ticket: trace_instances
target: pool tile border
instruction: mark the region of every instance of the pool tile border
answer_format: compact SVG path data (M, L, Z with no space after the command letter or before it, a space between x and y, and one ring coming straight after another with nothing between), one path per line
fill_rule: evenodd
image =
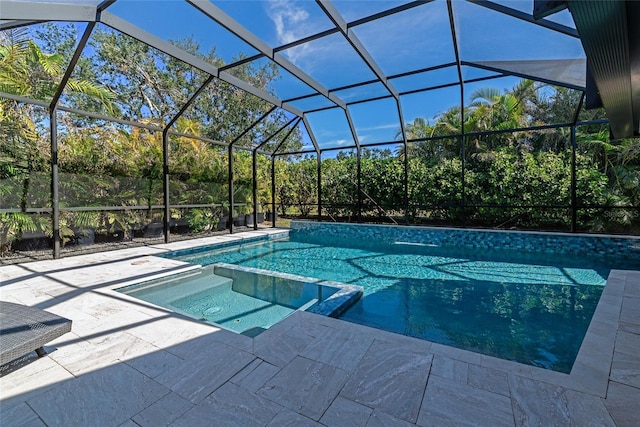
M165 258L172 258L195 254L208 251L214 249L221 249L241 244L251 244L264 241L284 239L289 236L289 230L279 230L276 232L249 237L235 238L230 238L223 242L213 244L209 243L201 245L178 249L175 249L156 255ZM224 236L228 238L232 236Z
M447 248L488 249L497 250L514 250L541 253L555 254L560 253L580 256L596 254L614 258L636 259L640 258L640 237L630 236L599 235L525 231L447 228L369 224L333 223L306 221L291 221L291 235L304 235L306 239L331 239L363 242L374 241L378 244L396 245L400 242L411 245L420 245Z

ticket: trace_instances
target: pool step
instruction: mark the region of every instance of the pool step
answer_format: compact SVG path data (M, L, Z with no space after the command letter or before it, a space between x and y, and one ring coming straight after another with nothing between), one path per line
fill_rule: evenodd
M226 277L216 275L209 271L205 270L199 270L186 275L177 277L169 277L166 281L156 282L146 288L135 290L135 296L161 306L169 304L174 301L208 290L215 287L224 286L232 287L233 280Z

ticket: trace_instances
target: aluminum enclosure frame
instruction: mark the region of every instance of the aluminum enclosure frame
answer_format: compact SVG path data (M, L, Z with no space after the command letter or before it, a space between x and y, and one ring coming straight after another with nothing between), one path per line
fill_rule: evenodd
M294 117L287 124L254 148L237 147L250 151L253 157L253 205L256 212L256 154L261 153L270 155L272 164L272 188L275 189L274 159L279 156L314 153L317 159L318 203L318 219L322 219L321 161L323 152L334 151L334 148L320 148L308 119L308 113L339 107L344 113L354 144L339 149L355 149L357 157L357 187L358 195L357 220L361 220L362 196L360 163L362 148L392 144L402 144L406 153L408 143L400 96L413 92L399 92L392 83L396 78L452 66L456 67L459 82L450 84L460 86L460 115L464 114L464 84L506 76L522 77L583 91L585 89L559 82L465 61L459 55L452 0L446 0L455 53L455 62L389 76L385 74L355 34L353 28L426 4L431 1L415 1L349 22L345 21L333 4L326 0L316 0L317 4L333 24L332 28L284 45L272 48L210 2L201 0L185 0L193 7L257 50L259 54L218 68L151 34L106 10L118 0L108 0L97 5L34 3L6 0L2 0L3 20L0 24L0 29L8 29L48 21L65 21L88 22L87 29L81 38L52 103L1 93L0 97L50 108L50 118L52 162L52 219L54 227L54 258L59 258L60 252L57 157L57 134L56 111L62 111L147 129L163 133L164 241L169 242L169 214L170 204L168 186L170 169L167 140L169 135L179 135L227 147L229 156L228 171L229 197L229 229L233 234L233 150L236 143L247 133L278 107ZM59 105L60 98L92 31L97 23L102 23L183 62L208 75L206 81L164 126L155 126L82 111ZM181 134L170 129L176 121L214 79L219 79L257 97L273 106L269 111L232 141L214 141L195 135ZM334 93L346 88L326 88L278 52L337 33L343 37L377 78L347 86L354 88L377 82L381 82L390 95L366 98L348 104ZM283 100L229 74L226 70L263 57L268 58L314 90L313 94ZM401 140L386 143L362 144L351 116L349 106L390 97L396 103ZM467 0L477 5L575 38L579 38L578 31L545 19L535 20L532 15L490 1ZM279 152L282 145L298 125L303 125L313 146L313 150L294 153ZM320 94L334 105L318 110L301 110L291 105L293 101ZM495 76L464 80L462 73L463 65L496 72ZM270 154L260 151L270 139L295 121L289 133ZM405 154L403 170L405 224L408 223L409 200L408 193L408 160ZM581 101L572 124L573 168L575 174L575 129L578 113L582 105ZM463 160L465 139L474 134L466 134L462 128L460 133L446 138L459 138ZM439 85L415 90L416 92L433 90L451 85ZM574 213L572 222L575 227L575 197L571 197ZM464 206L464 167L463 163L462 190ZM575 176L572 182L572 195L575 196Z

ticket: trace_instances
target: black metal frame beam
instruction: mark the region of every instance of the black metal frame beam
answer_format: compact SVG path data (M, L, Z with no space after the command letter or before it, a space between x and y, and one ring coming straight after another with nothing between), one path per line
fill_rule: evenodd
M234 199L233 172L233 146L245 135L249 132L263 120L274 111L278 107L274 106L266 112L233 140L227 145L228 151L228 200L229 204L228 223L230 234L233 234L234 230L233 219Z
M399 92L400 97L408 95L451 87L458 86L459 82L454 82L425 88ZM505 73L471 79L463 81L463 84L467 84L496 79L508 76L505 71ZM348 102L346 106L349 106L386 99L392 98L392 95L383 95L381 96ZM330 106L306 111L306 114L340 108L335 106Z
M295 65L271 48L265 43L211 2L203 0L185 0L190 4L201 12L264 55L271 59L277 64L290 73L337 105L344 106L344 102L336 96L332 94L318 82Z
M585 97L585 93L583 92L575 112L572 125L570 129L571 149L571 232L577 232L577 167L576 163L577 141L577 128L576 124L578 123L580 112L581 112Z
M524 73L520 73L502 69L497 67L494 67L467 61L461 61L461 64L465 66L470 66L488 71L490 71L521 78L525 79L532 80L557 86L564 87L580 91L586 90L584 86L579 86L557 81L556 80L539 77Z
M302 118L304 126L317 154L318 152L319 154L320 150L319 145L316 138L312 128L309 122L308 123L308 118L306 114L303 114ZM279 147L274 150L273 154L274 154L278 151L276 150L280 148Z
M541 130L563 128L568 128L572 126L572 122L544 125L533 126L521 128L475 132L466 132L465 137L485 136L518 132L532 132ZM461 137L460 133L424 138L409 139L406 143L410 144L419 142L434 141L446 139L455 139ZM360 145L363 148L375 147L389 145L399 145L403 142L401 140L373 143ZM608 119L598 119L600 120L580 121L576 122L576 126L584 126L602 124L608 124ZM305 150L295 152L287 152L274 154L278 156L299 155L316 153L315 151ZM356 149L352 146L346 147L336 147L322 148L322 152L345 150L346 149Z
M76 65L82 53L95 26L95 22L89 22L78 44L53 97L48 106L49 114L51 153L51 200L52 212L53 244L53 258L56 259L60 257L61 243L60 229L59 186L58 157L57 120L57 105Z
M276 136L283 130L289 126L295 121L296 122L282 140L280 144L283 144L293 132L298 124L302 119L298 117L292 119L286 124L280 128L261 143L252 151L252 185L253 207L253 220L254 230L258 230L257 213L258 209L257 190L257 156L258 150L266 144ZM273 170L271 175L275 176ZM275 225L275 220L273 222Z
M329 0L316 0L316 2L329 18L358 55L373 73L377 78L394 97L398 98L398 92L388 80L380 67L361 42L354 32L349 29L347 24L337 10Z
M198 97L214 79L214 75L210 75L205 81L187 101L182 107L169 121L164 127L162 131L163 161L163 187L164 205L163 228L164 239L165 243L169 243L170 239L170 182L169 159L169 153L168 134L170 129L173 125L187 110Z
M47 21L39 20L25 20L16 19L10 20L0 22L0 31L8 30L27 26L42 23Z
M486 0L466 0L478 5L513 17L569 36L576 38L579 38L577 30L567 26L551 21L544 19L540 19L536 20L533 15L499 4Z
M229 230L233 233L233 149L235 144L278 106L296 116L275 133L253 148L238 147L253 153L254 211L256 213L256 154L267 154L260 150L265 144L297 119L287 135L270 154L272 162L273 207L275 216L275 157L302 154L316 154L318 163L318 217L322 217L321 158L323 152L336 150L355 149L357 156L358 221L362 215L361 176L361 148L397 144L402 144L405 150L404 179L405 217L408 222L408 144L426 140L459 138L461 142L462 172L462 207L465 208L464 175L465 141L467 137L564 127L571 127L572 159L572 232L576 226L575 132L576 126L589 123L578 122L578 115L583 102L582 97L572 123L539 126L519 129L466 133L464 127L464 84L510 75L583 91L582 87L480 64L461 60L456 32L452 0L447 0L447 5L456 61L452 63L386 76L376 62L353 32L351 28L423 5L431 1L415 1L347 23L329 0L315 1L333 23L333 28L275 48L271 48L216 6L206 0L186 0L190 5L256 49L259 53L219 68L173 45L106 11L116 0L106 0L95 6L69 4L33 3L9 0L2 0L3 22L0 29L7 29L47 21L64 21L87 22L87 27L53 99L50 103L0 93L1 97L49 108L52 152L52 213L54 228L54 242L58 242L54 249L54 258L59 257L59 212L57 189L57 110L155 131L162 131L163 137L165 208L165 241L169 242L168 147L168 136L173 134L228 147L229 212ZM93 29L98 21L188 64L209 75L207 80L164 128L73 109L58 105L64 89ZM273 105L269 111L228 144L169 130L188 107L216 77ZM376 79L332 89L328 89L281 55L281 51L340 32L354 50L375 75ZM400 96L448 87L460 85L461 130L459 134L412 140L407 138ZM361 145L348 106L384 99L395 98L403 140ZM267 58L313 89L315 93L287 100L282 100L230 74L226 70L263 58ZM355 146L320 149L306 114L340 107L344 111ZM418 74L456 65L459 82L403 92L398 92L393 85L393 79ZM578 37L577 30L551 21L534 19L533 15L486 0L467 0L477 5L573 37ZM385 86L389 94L346 103L334 92L364 86L377 82ZM298 125L301 120L316 151L301 151L294 153L277 153ZM304 112L288 103L314 96L322 96L332 102L333 106ZM464 81L462 75L463 65L495 72L500 74Z
M452 0L447 0L447 5L451 32L456 63L456 66L460 84L460 113L461 125L459 138L460 138L461 177L461 193L462 223L464 224L466 219L465 206L466 199L465 194L465 144L466 140L465 135L465 117L464 94L464 81L462 73L462 62L460 58L459 48L457 39L457 35L453 10Z
M272 166L271 171L271 175L272 183L271 181L272 189L272 216L273 214L272 223L272 227L276 228L275 227L276 219L277 215L276 202L276 192L275 169L275 160L276 156L278 156L277 152L287 139L284 139L276 146L271 155L271 162ZM319 150L310 152L310 153L314 153L318 156L320 155L320 151ZM313 145L317 145L315 141ZM302 120L305 120L304 115ZM295 125L292 130L295 129Z
M303 113L294 107L286 104L276 97L267 93L240 79L219 69L213 65L169 43L106 11L100 14L100 21L106 25L133 38L142 42L196 68L201 71L214 76L247 92L269 103L280 107L295 115L299 116Z
M435 0L421 0L419 1L415 1L386 10L351 22L347 23L347 27L350 28L367 23L372 21L417 7ZM276 53L314 41L337 33L339 29L334 27L289 43L273 48L273 52ZM245 62L245 58L236 62L231 63L224 67L231 68L240 65ZM259 54L252 57L251 60L255 60L266 55L262 54Z
M7 0L3 0L1 6L2 20L15 21L57 21L80 22L95 22L98 13L98 9L96 5L69 4L62 4L39 2L27 2Z

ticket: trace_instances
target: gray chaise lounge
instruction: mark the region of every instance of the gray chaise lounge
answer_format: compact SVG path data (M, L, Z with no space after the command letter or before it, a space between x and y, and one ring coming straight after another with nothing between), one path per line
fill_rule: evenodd
M0 301L0 366L35 350L39 357L46 355L43 346L47 343L71 330L71 320L56 315L39 309L13 303Z

